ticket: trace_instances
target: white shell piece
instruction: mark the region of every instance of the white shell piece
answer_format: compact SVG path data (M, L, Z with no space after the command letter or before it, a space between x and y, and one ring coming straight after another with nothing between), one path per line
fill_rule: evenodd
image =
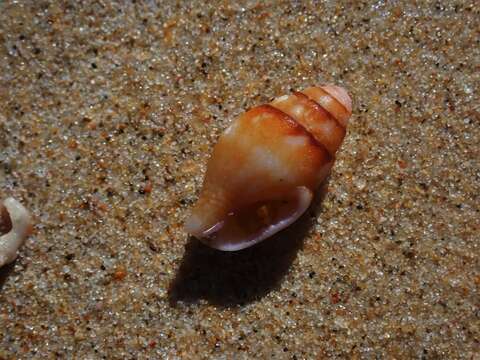
M6 209L11 219L12 227L10 231L0 237L0 267L1 267L14 261L17 256L17 251L24 242L31 230L31 218L27 209L16 200L12 198L7 198L3 203L3 205Z

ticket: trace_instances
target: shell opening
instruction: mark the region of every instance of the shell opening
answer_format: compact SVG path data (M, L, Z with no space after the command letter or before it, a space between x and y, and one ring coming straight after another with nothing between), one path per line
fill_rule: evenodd
M12 230L12 223L10 215L5 205L1 204L0 205L0 236L4 235Z
M234 251L243 249L251 246L269 237L287 227L298 219L308 208L312 200L313 194L307 187L297 187L284 197L280 199L274 199L264 202L252 204L240 209L230 212L222 222L216 225L206 233L200 240L211 247L224 251Z

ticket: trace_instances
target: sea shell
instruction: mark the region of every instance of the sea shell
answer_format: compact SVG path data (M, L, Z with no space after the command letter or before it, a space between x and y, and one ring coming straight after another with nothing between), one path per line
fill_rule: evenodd
M234 251L249 247L269 237L293 223L307 210L313 198L313 192L328 175L335 159L335 154L342 142L352 109L351 99L343 88L331 85L313 87L274 99L270 104L256 107L240 115L225 131L220 137L209 160L201 194L185 224L186 230L209 246L224 251Z
M0 237L0 267L1 267L14 261L17 256L17 252L19 248L23 243L32 230L31 219L30 215L27 209L16 200L12 198L7 198L0 206L0 221L3 228L8 228L7 232Z

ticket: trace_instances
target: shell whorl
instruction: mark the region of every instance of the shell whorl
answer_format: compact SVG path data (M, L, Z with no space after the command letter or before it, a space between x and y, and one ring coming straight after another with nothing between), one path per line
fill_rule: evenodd
M344 89L333 85L327 85L320 87L311 87L299 92L277 98L272 101L271 105L286 114L305 129L319 144L325 148L333 158L345 135L346 129L351 112L352 103L350 98Z

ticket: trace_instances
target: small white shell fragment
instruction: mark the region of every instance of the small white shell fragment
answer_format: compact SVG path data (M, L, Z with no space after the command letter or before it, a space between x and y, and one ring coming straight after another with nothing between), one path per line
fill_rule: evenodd
M10 231L0 237L0 267L1 267L12 262L16 259L18 250L24 242L26 238L31 232L32 225L31 224L31 218L30 214L26 208L16 200L12 198L6 198L0 206L4 207L8 213L12 225Z

